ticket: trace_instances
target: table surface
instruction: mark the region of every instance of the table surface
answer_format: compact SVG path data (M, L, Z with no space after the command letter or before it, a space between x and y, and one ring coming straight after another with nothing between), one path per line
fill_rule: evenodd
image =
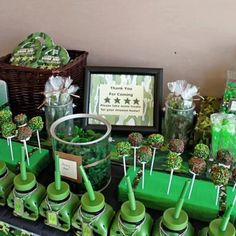
M74 235L72 231L66 233L55 229L48 226L44 224L42 216L35 222L29 221L13 216L11 208L5 207L0 207L0 221L3 221L15 226L29 231L43 236L48 236L46 235L55 236L53 235L60 236L67 236ZM115 211L118 211L122 203L118 202L118 185L120 181L123 176L123 167L118 164L113 163L111 168L112 176L111 182L107 188L103 192L106 198L106 202L113 207ZM53 181L53 165L51 162L50 166L41 173L38 178L39 182L46 186ZM190 220L196 230L198 230L207 225L206 223L194 220ZM147 210L155 220L162 215L162 212L150 209Z

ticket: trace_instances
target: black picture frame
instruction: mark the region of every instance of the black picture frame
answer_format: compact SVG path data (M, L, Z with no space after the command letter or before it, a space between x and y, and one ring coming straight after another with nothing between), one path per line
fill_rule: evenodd
M102 76L106 75L113 76L117 75L128 76L149 76L153 81L153 87L152 91L153 101L153 111L152 116L153 114L152 121L153 119L152 125L127 125L121 124L117 125L110 122L112 126L112 132L126 132L124 133L132 132L153 133L157 133L161 131L161 111L163 90L162 86L163 86L163 68L147 68L125 67L103 67L87 66L85 72L85 83L84 112L90 114L100 115L104 118L108 117L108 116L101 114L97 111L98 112L91 111L90 104L96 98L91 93L91 85L96 82L97 75ZM96 130L102 129L101 125L93 124L89 124L88 120L85 125L89 128ZM100 84L99 91L99 96L101 97L100 93L100 89L101 85ZM148 119L151 117L147 117Z

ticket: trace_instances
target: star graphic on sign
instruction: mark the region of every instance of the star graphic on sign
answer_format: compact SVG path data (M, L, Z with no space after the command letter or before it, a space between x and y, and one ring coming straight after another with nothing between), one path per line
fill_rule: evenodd
M128 98L124 100L125 102L125 104L130 104L130 99Z
M107 97L103 100L105 100L105 103L110 103L110 98Z
M120 99L117 97L118 98L114 99L115 103L120 103Z
M136 97L136 99L132 101L134 101L134 105L135 104L139 105L139 101Z

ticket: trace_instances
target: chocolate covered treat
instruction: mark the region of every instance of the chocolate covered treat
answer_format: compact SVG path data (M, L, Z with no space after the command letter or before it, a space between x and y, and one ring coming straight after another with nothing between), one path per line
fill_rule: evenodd
M209 156L210 151L208 146L204 144L200 143L196 145L194 149L194 156L204 159L204 160L208 158Z
M139 150L137 152L137 160L140 162L144 162L146 163L150 161L152 157L152 149L148 146L141 146Z
M14 122L8 122L10 123L5 123L1 126L2 134L3 137L6 138L12 137L16 135L16 124L12 123Z
M178 153L174 152L170 152L167 157L167 165L169 169L179 169L181 168L183 159L182 159Z
M14 121L18 127L21 126L25 125L27 122L27 116L25 114L21 113L19 114L14 117Z
M154 148L159 149L161 148L164 142L164 137L160 134L152 134L148 136L147 141L150 146Z
M214 184L218 186L223 186L227 185L230 178L230 173L228 169L222 166L214 166L211 170L211 177Z
M207 166L205 160L201 158L194 156L193 157L189 159L188 164L189 162L189 167L192 172L198 175L199 175L203 174L206 170Z
M141 144L143 140L143 136L142 134L137 132L132 132L134 133L130 133L128 136L128 140L130 143L132 147L139 147Z
M216 158L219 163L227 166L231 166L233 163L233 158L231 154L228 150L222 149L220 150L218 150Z
M169 148L171 152L182 153L184 152L184 144L183 140L179 139L174 139L170 140L169 144Z
M31 137L32 133L32 129L26 126L22 127L21 126L18 130L18 132L17 139L21 141L23 140L27 140Z

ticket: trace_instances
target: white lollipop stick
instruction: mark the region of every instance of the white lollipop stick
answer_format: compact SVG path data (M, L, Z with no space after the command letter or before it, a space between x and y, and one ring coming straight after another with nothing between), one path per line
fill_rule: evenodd
M218 205L218 201L220 189L220 186L216 186L217 188L217 192L216 196L215 205Z
M191 197L191 196L194 184L196 176L197 175L193 172L192 171L193 175L191 183L191 185L188 197L189 200Z
M9 138L7 138L7 144L9 147Z
M147 163L143 162L142 163L142 189L144 189L145 179L145 164Z
M39 131L38 130L36 131L37 135L37 139L38 143L39 151L41 154L41 145L40 140Z
M133 155L134 161L134 171L136 171L136 157L137 147L133 147L134 151L134 157Z
M236 187L236 181L232 190L232 192L234 192Z
M28 152L27 145L25 140L23 140L24 147L26 152L27 162L28 165L30 165Z
M154 149L153 152L151 165L150 174L151 176L152 174L154 163L156 151L156 148L152 148Z
M170 191L173 175L174 171L174 169L171 169L171 171L169 181L167 193L168 196Z
M126 169L126 162L125 155L123 155L123 164L124 172L124 176L128 175L127 174Z
M13 151L12 145L12 141L10 137L8 138L7 139L8 144L10 147L10 153L12 161L14 160Z

